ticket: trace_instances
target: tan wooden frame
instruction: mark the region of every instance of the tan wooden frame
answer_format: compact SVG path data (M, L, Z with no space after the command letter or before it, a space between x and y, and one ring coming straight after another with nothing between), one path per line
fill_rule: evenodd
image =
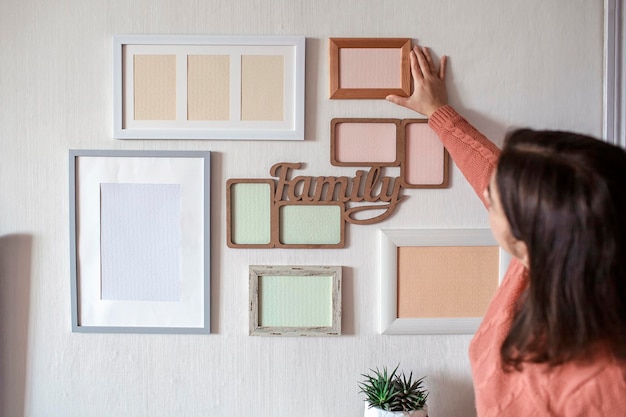
M406 149L406 128L409 124L418 123L428 123L428 119L405 119L401 121L400 130L401 144L398 149L403 153L399 156L400 160L400 175L403 187L409 189L447 188L449 184L449 154L446 148L443 149L443 181L439 184L412 184L407 182L406 177L406 160L407 156Z
M341 248L345 247L345 204L337 201L320 201L316 202L294 201L279 201L274 203L272 211L272 223L275 228L273 231L273 235L275 236L274 247L281 248L308 249L328 249ZM341 229L339 242L335 243L303 244L287 244L282 242L280 236L280 208L287 206L297 206L295 205L306 206L313 206L318 207L331 205L332 206L339 206L341 214L339 220Z
M406 128L409 124L418 123L428 123L428 119L415 118L411 119L372 118L335 118L331 120L330 135L330 154L331 164L335 166L372 166L389 167L400 166L400 178L403 188L412 189L447 188L449 184L449 168L450 160L448 152L444 147L443 158L443 181L439 184L415 184L409 183L406 179L406 160L407 156L406 151ZM354 162L342 162L337 160L337 138L336 129L337 125L342 123L393 123L397 125L396 136L396 160L392 163Z
M238 184L268 184L270 187L270 198L273 204L275 189L275 183L273 179L229 179L226 184L226 218L227 240L227 246L233 248L272 248L276 239L275 233L277 229L276 225L272 223L274 218L273 214L273 207L270 208L270 241L265 244L257 244L237 243L232 240L233 230L233 223L232 212L233 208L231 192L232 186Z
M331 120L331 130L330 134L331 142L331 164L335 166L351 166L355 167L376 165L379 166L398 166L400 163L400 159L401 153L399 152L401 144L400 126L401 120L389 118L335 118ZM336 130L338 125L344 123L391 123L396 125L396 135L395 139L396 147L396 158L392 163L378 162L368 162L364 161L356 162L342 162L338 160L336 155L337 151L337 134Z
M273 179L229 179L226 184L226 224L227 246L231 248L254 248L258 249L281 248L306 249L320 249L343 248L345 245L346 226L345 213L345 203L337 201L320 201L314 202L281 200L277 201L275 196L276 184ZM281 242L280 237L280 208L289 205L305 205L316 206L331 205L340 207L340 216L337 220L340 224L340 241L335 243L305 244L286 244ZM270 198L271 202L270 213L270 238L269 242L261 244L245 243L238 243L233 241L234 221L232 214L234 208L232 200L232 187L237 184L268 184L270 187Z
M392 94L404 96L409 96L411 91L411 78L409 61L409 57L411 46L411 38L329 38L330 82L330 99L384 99L387 95ZM401 74L401 88L341 88L339 81L341 70L341 63L339 57L339 52L341 48L393 48L401 50L401 60L396 63L390 63L390 65L396 65Z

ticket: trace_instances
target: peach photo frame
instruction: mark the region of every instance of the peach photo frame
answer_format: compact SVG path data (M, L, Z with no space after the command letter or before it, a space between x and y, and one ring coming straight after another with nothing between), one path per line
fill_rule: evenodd
M400 335L405 334L471 334L476 331L488 304L503 277L511 257L498 246L489 229L406 229L402 230L380 230L381 261L380 266L380 334Z

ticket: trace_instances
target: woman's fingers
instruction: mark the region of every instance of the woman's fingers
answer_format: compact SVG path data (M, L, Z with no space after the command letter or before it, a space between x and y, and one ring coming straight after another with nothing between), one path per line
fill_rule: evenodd
M408 107L409 98L396 95L388 95L387 97L386 95L386 100L393 103L401 106Z
M430 67L429 63L425 56L423 51L416 45L413 49L413 54L415 57L419 75L423 78L431 74Z
M440 60L439 73L439 78L443 81L445 81L445 77L447 61L447 56L443 55Z
M447 59L444 55L440 60L438 68L432 59L429 49L425 47L421 48L415 44L410 54L410 66L413 79L413 93L408 97L403 97L396 95L390 95L385 98L395 104L409 108L428 117L441 106L447 104L447 93L445 83L445 75Z
M412 75L414 79L419 79L423 78L423 76L422 72L418 63L418 59L416 55L415 48L410 54L410 65Z
M435 66L432 60L431 56L430 51L427 47L423 47L422 50L423 55L425 59L427 67L427 70L429 74L435 75Z

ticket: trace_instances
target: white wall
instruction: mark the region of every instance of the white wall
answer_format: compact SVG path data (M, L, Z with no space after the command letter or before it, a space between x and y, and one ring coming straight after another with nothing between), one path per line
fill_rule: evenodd
M473 393L466 351L471 336L382 336L377 333L378 228L471 228L488 226L484 211L458 171L454 167L449 190L406 190L407 199L390 220L371 226L349 226L345 250L247 250L226 248L224 183L230 178L269 178L269 167L278 161L306 162L305 175L349 175L356 170L330 166L329 128L332 117L415 117L409 112L382 101L328 100L328 37L410 37L432 47L436 55L450 55L449 78L451 103L498 143L510 125L570 129L600 136L602 124L602 2L581 0L476 0L468 3L456 0L271 0L1 0L0 5L0 320L0 416L213 416L258 417L360 416L364 405L355 382L371 367L400 365L428 378L431 416L473 416ZM86 149L213 150L212 211L212 335L71 334L67 154L69 148ZM307 36L306 73L306 142L155 141L118 141L112 139L112 35L123 34L299 34ZM268 338L247 336L247 269L250 264L312 264L345 266L343 336L336 338Z

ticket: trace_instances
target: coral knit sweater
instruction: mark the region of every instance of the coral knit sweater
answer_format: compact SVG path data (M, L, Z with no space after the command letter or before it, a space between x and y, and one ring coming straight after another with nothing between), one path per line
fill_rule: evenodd
M503 372L501 364L500 347L510 328L516 302L527 285L526 268L514 258L470 345L469 354L474 380L476 408L479 417L544 417L548 416L571 417L626 417L626 370L610 355L600 351L590 361L583 363L572 362L550 369L546 365L525 364L522 371ZM488 184L500 152L498 148L450 107L445 105L430 116L429 125L439 136L455 163L480 197Z

